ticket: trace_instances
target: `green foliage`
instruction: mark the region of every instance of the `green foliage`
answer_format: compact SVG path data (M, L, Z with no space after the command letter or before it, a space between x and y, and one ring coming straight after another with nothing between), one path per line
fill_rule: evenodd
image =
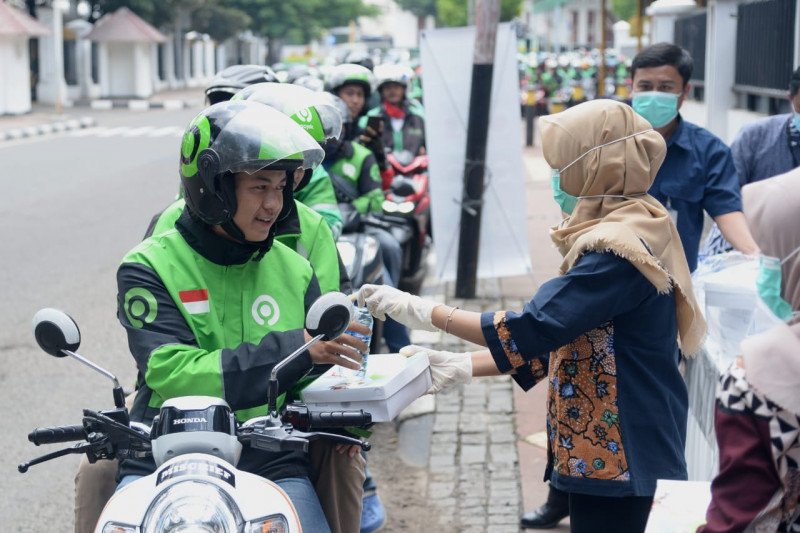
M617 19L627 21L637 15L637 0L612 0L612 12Z
M213 39L219 43L245 30L250 26L252 19L244 12L238 9L211 4L207 4L197 9L192 12L192 29L202 33L206 33Z
M437 18L437 23L443 26L466 26L468 22L468 4L463 0L435 0L436 4ZM500 0L500 22L507 22L519 15L521 8L522 0Z
M395 0L395 1L401 9L408 11L418 17L435 16L437 13L437 0Z

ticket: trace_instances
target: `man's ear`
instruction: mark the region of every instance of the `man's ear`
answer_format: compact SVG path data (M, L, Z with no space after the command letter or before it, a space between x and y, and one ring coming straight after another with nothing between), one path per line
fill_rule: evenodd
M688 96L692 88L692 87L691 83L687 82L686 82L683 89L678 101L678 109L680 109L681 108L683 103Z

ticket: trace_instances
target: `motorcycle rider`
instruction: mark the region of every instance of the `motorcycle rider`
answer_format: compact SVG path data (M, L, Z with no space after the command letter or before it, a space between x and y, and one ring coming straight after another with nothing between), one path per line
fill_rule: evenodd
M240 90L253 84L268 82L279 82L278 76L270 67L257 65L234 65L223 70L215 76L206 91L207 98L211 104L229 100ZM330 228L335 239L341 233L342 223L342 217L335 200L335 196L328 175L321 166L314 170L310 180L294 197L320 214Z
M391 152L410 151L414 156L425 154L424 111L420 103L411 101L405 96L413 73L407 66L392 64L376 66L377 89L381 97L381 105L373 108L367 112L366 116L360 118L359 126L362 130L366 128L369 116L381 116L385 126L382 133L382 141L387 150Z
M239 421L265 414L267 378L273 366L310 337L303 329L305 311L321 292L310 264L292 250L274 241L275 223L291 205L290 183L321 162L324 155L318 144L290 119L274 109L253 102L240 101L219 103L204 110L192 121L182 140L180 173L187 206L173 229L146 239L125 256L118 271L118 318L127 331L129 346L139 368L138 389L130 419L150 424L163 400L178 396L206 395L224 398L233 408ZM311 482L307 454L297 452L275 453L244 448L238 468L271 479L285 491L297 509L304 531L330 531ZM335 364L358 369L342 356L358 361L365 345L347 334L336 340L317 344L283 370L280 380L281 392L286 392L316 364ZM152 460L127 460L121 463L118 489L155 469ZM354 321L349 328L360 328Z

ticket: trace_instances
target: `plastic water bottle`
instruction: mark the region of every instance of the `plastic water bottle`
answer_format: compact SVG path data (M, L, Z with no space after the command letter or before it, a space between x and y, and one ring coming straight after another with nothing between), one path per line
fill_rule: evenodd
M354 372L355 377L364 378L366 375L367 357L371 340L373 324L373 318L369 311L366 307L360 307L354 304L355 309L354 314L354 321L366 326L370 329L370 334L364 334L350 330L344 332L364 342L368 347L367 352L361 352L362 357L361 368Z

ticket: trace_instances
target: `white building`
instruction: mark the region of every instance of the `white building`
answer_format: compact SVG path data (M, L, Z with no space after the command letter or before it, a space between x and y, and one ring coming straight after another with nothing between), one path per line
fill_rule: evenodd
M127 8L123 7L112 13L103 16L84 38L99 43L98 64L101 92L102 97L131 97L146 98L152 95L155 89L156 69L153 63L157 58L157 44L168 41L164 35ZM203 56L199 62L203 62Z
M414 14L403 10L392 0L365 0L365 4L377 6L382 14L376 17L360 17L357 22L361 40L373 40L379 38L383 38L391 41L394 47L409 48L417 48L419 40L419 30L424 28L419 28L419 20ZM425 26L432 25L431 21L426 21Z
M523 5L522 19L527 24L534 47L543 50L564 51L582 47L592 48L599 47L601 39L601 18L600 3L596 0L526 0ZM607 38L610 45L613 38L610 25Z
M49 31L46 27L25 13L0 1L0 64L3 78L0 82L0 115L25 113L31 110L31 96L30 63L28 41L31 37L47 35Z

